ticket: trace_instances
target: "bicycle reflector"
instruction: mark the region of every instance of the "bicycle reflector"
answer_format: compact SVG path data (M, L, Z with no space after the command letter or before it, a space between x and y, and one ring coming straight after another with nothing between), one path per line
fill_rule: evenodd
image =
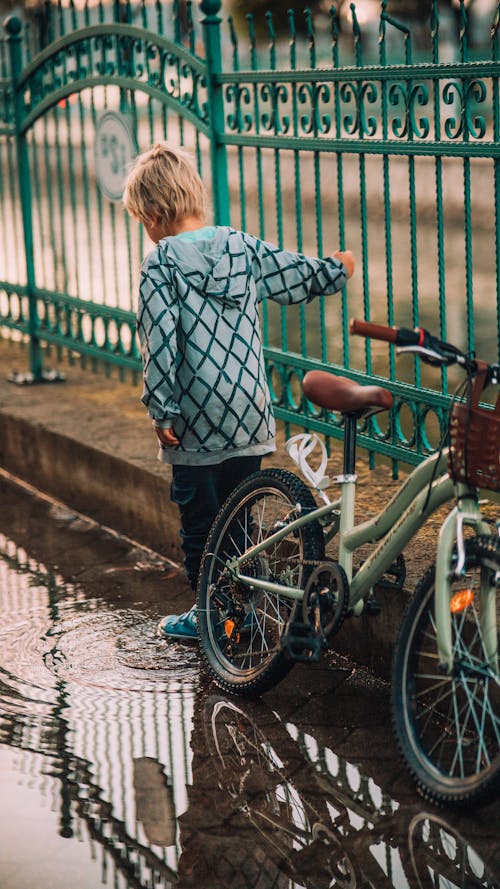
M227 638L230 639L232 638L235 627L235 622L229 618L227 618L224 623L224 628ZM240 634L236 632L234 641L238 643L240 640Z
M450 611L453 613L458 613L464 611L474 600L474 592L470 589L464 589L453 595L450 601Z

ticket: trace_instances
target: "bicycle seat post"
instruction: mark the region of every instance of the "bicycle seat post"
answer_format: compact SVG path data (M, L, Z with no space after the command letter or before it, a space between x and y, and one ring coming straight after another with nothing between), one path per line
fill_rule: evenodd
M343 413L344 423L344 434L343 457L343 472L344 476L350 476L355 474L356 462L357 430L357 414L351 413Z
M339 561L346 573L349 583L352 579L352 571L353 553L344 546L344 534L352 529L354 525L356 477L355 471L357 436L357 421L359 414L352 412L343 412L344 426L343 465L343 472L341 476L337 476L333 481L341 485L341 503L339 537Z

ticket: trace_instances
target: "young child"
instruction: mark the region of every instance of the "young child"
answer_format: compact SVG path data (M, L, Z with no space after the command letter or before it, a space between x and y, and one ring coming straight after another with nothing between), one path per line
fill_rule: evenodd
M126 182L123 201L130 214L143 223L150 238L157 245L142 264L137 323L142 352L144 385L142 397L160 441L159 459L172 465L171 499L180 507L181 537L187 575L194 592L206 537L221 504L240 482L260 468L261 457L275 450L275 427L262 350L258 306L267 297L283 305L310 301L316 295L338 292L355 270L351 251L337 252L331 258L317 259L282 250L253 236L225 226L213 226L206 223L207 202L205 188L188 155L164 142L138 156ZM195 607L182 615L169 615L160 622L158 633L166 638L197 639Z

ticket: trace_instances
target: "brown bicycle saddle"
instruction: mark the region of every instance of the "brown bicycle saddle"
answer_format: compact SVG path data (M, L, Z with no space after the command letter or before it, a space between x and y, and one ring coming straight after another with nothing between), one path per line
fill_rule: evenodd
M345 414L356 414L361 415L391 408L393 403L392 394L384 388L374 385L363 386L356 382L345 377L336 376L325 371L318 370L307 372L302 381L302 388L307 399L317 406Z

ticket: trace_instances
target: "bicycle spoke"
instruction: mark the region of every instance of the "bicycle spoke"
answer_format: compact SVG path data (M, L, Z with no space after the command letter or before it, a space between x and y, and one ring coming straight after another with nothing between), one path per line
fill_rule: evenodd
M455 753L448 771L452 776L455 772L455 766L458 760L460 764L460 774L463 778L465 774L463 759L462 741L468 720L465 720L462 731L460 733L460 716L458 712L458 705L455 693L452 698L454 718L455 719L456 739ZM452 683L452 687L456 684Z

